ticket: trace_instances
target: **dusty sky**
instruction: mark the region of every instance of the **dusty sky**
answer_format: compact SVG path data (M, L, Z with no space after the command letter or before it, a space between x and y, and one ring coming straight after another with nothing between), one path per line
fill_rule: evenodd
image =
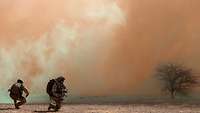
M22 78L33 95L42 95L45 91L45 87L48 80L56 76L65 75L67 83L72 95L154 95L159 94L159 90L157 82L153 78L153 73L156 66L161 63L166 62L176 62L183 63L198 72L200 66L199 62L200 54L199 50L200 32L200 17L199 10L200 0L61 0L57 1L53 0L0 0L0 75L2 79L0 84L0 95L6 95L5 90L18 78Z

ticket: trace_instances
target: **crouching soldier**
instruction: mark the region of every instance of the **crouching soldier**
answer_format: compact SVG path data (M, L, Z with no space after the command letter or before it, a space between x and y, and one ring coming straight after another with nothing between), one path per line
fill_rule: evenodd
M50 98L50 103L48 109L48 110L55 109L53 110L57 111L61 108L61 104L64 99L65 95L66 97L67 90L64 84L65 78L61 76L55 79L50 80L47 85L47 92Z
M26 97L28 97L29 93L27 89L24 87L23 82L22 80L18 79L16 83L11 86L12 87L8 90L10 93L10 97L13 99L14 103L16 109L19 109L19 105L20 106L26 103L26 99L27 98L23 97L23 92L27 93L26 94Z

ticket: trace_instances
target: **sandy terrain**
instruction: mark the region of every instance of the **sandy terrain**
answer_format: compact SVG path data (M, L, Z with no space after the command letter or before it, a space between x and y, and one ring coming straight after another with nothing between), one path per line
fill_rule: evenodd
M57 113L200 113L200 105L169 105L165 104L159 105L146 105L142 104L138 105L131 104L133 105L89 105L81 104L79 105L64 105L60 111ZM48 105L24 105L21 109L17 110L14 109L12 105L0 105L0 113L44 113L48 112L47 109Z

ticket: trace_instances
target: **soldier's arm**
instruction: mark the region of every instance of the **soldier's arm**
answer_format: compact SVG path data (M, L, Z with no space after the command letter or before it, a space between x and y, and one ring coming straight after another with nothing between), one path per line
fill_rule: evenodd
M67 97L68 90L64 84L62 86L62 94L63 98L65 95Z
M9 93L11 90L11 88L9 88L8 91Z
M63 92L66 93L68 92L68 90L64 84L63 86Z
M10 92L12 87L14 86L12 85L8 90L8 92Z
M28 97L29 93L29 91L24 87L23 86L23 91L26 93L26 97Z

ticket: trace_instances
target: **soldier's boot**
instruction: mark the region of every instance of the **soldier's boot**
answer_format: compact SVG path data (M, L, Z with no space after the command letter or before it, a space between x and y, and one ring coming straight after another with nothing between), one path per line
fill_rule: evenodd
M61 103L62 102L58 101L56 103L55 111L59 111L59 110L61 107Z
M50 103L48 108L49 112L51 109L55 109L55 105L54 105Z
M14 104L16 109L20 109L18 105L17 104L17 100L14 100Z

